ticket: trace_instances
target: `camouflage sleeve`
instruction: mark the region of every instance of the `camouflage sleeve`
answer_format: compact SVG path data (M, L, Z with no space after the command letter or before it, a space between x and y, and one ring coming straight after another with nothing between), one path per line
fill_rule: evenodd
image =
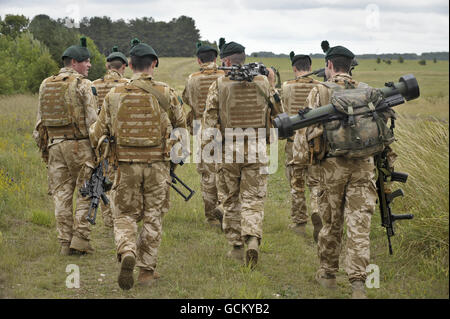
M281 99L280 95L276 89L272 87L271 86L269 93L269 99L270 101L273 106L271 109L271 120L272 120L278 115L285 112L283 103Z
M91 146L95 149L97 146L98 142L103 135L107 135L107 136L111 135L111 126L110 103L110 92L105 97L98 117L94 123L90 126L89 131L89 135Z
M37 113L36 124L32 134L33 134L33 137L38 145L39 145L40 136L39 131L39 127L41 123L41 100L40 98L42 94L43 84L45 82L42 82L39 89L39 93L38 108Z
M202 121L202 129L213 128L220 128L219 119L219 96L217 84L217 81L214 81L211 85L209 89L206 101L206 105ZM212 136L207 139L202 139L202 147L208 144L212 140Z
M86 117L85 119L87 127L90 127L97 119L97 100L92 90L92 82L86 79L83 79L80 84L78 90L82 102L85 108L85 113Z
M183 110L182 106L175 91L171 87L170 89L170 104L168 112L169 119L171 123L173 128L186 128L186 119Z
M321 95L318 87L314 87L310 92L307 98L306 102L306 106L312 109L314 109L320 106L322 102L320 97ZM306 132L307 140L310 141L315 138L321 136L323 133L323 128L322 124L317 124L307 127Z
M41 157L43 158L44 162L48 164L48 134L47 129L46 127L42 125L41 108L41 101L39 98L38 105L38 109L36 123L35 127L32 134L37 146L41 152ZM42 89L43 85L41 84L39 91L39 96L41 96Z
M173 128L170 120L169 119L168 114L165 112L161 112L160 122L161 124L161 134L163 137L163 141L165 141L164 149L163 151L165 160L170 160L170 152L172 148L172 147L176 141L170 139L171 133Z
M190 94L189 95L190 89L189 80L187 81L184 89L182 95L183 102L187 105L188 105L189 109L188 113L186 115L186 123L187 127L189 130L191 135L193 134L192 125L193 127L194 114L193 109L191 105Z
M190 98L188 92L189 94L189 81L186 81L186 84L182 94L182 98L184 103L190 106L191 106L191 103Z
M314 87L310 92L306 100L306 106L312 109L317 108L319 105L320 107L320 98L319 91L318 87Z

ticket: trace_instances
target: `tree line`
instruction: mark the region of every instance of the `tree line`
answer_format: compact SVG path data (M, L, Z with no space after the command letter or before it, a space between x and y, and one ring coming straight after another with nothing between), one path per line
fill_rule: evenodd
M196 42L200 40L200 35L193 19L184 15L167 22L156 21L150 17L133 19L127 22L123 20L112 21L108 16L101 17L83 18L78 25L66 18L62 19L53 19L43 14L37 15L30 20L26 16L6 14L3 20L0 15L0 58L3 62L0 66L0 94L7 94L31 92L36 93L42 80L50 75L55 74L62 65L61 55L67 47L78 43L81 35L87 36L87 46L91 53L91 62L92 66L89 73L89 79L93 80L103 76L106 71L105 67L106 57L112 51L112 47L117 45L121 51L127 55L131 47L130 40L135 37L144 42L151 44L160 57L169 56L189 57L194 56L196 48ZM216 46L216 42L201 41L210 45Z
M370 59L393 60L397 60L401 59L408 60L449 60L449 52L425 52L419 55L415 53L403 53L381 54L366 54L356 55L356 59ZM250 56L255 57L271 57L288 58L290 55L284 53L278 54L268 51L251 52ZM325 55L323 54L314 54L310 53L311 58L319 58L324 59Z

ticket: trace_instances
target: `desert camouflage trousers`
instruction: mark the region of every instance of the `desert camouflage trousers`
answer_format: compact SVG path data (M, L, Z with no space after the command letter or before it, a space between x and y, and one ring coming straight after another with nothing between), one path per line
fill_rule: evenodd
M166 201L169 185L170 166L169 162L157 162L149 164L132 164L119 162L118 168L115 179L112 191L114 231L116 247L119 260L121 255L127 252L132 252L137 258L136 266L149 270L156 269L158 248L161 244L163 207ZM138 235L138 227L137 223L142 220L143 222L142 229Z
M217 218L210 212L219 205L219 200L217 184L216 171L216 163L197 163L197 170L201 177L201 188L204 205L205 216L207 220L213 220Z
M293 223L300 224L307 223L308 219L305 191L305 180L309 190L310 203L310 214L319 213L317 198L320 188L320 170L318 165L303 166L293 164L286 166L286 176L291 188L291 219Z
M292 162L293 156L293 143L288 141L285 146L286 162L285 160L286 169L285 171L287 179L291 188L291 219L293 223L300 224L307 223L308 219L307 208L305 193L305 180L309 190L310 204L310 214L319 213L317 198L317 195L320 189L320 170L318 165L300 165Z
M93 167L93 162L94 154L92 150L88 139L82 140L68 140L52 145L49 149L48 176L49 195L53 197L55 208L56 227L58 235L58 239L61 244L66 244L71 242L73 235L86 242L89 241L90 229L90 224L86 219L90 203L89 199L79 195L79 191L85 179L89 179L92 169L84 164L89 161L89 166ZM73 211L73 203L74 193L76 193L76 200L75 217Z
M100 207L104 225L109 227L113 227L113 221L112 208L111 208L113 204L111 203L112 193L111 191L110 191L106 193L107 197L110 199L110 203L107 205L104 204L103 201L100 201ZM108 165L107 178L112 182L114 181L115 177L115 171L113 166L109 163Z
M236 246L240 246L244 244L248 236L254 236L260 239L262 238L262 226L264 214L264 203L267 191L267 174L261 174L259 169L265 165L258 163L223 163L217 165L218 181L219 193L223 193L219 197L223 196L223 202L224 214L222 227L229 244Z
M323 226L319 234L318 243L318 254L321 269L330 274L335 274L339 268L339 259L344 221L347 228L347 236L345 256L346 271L350 282L357 280L366 280L366 271L370 258L370 234L371 218L375 209L377 196L375 182L375 169L373 157L362 159L347 159L340 157L326 158L320 163L321 175L321 186L322 190L319 194L319 205Z

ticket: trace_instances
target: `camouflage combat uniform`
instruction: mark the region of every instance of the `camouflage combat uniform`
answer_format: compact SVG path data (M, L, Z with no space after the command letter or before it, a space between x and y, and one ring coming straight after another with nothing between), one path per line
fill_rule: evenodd
M252 163L248 161L248 151L249 143L245 143L244 163L225 163L223 158L221 164L217 164L218 186L224 197L223 205L224 209L223 224L223 230L229 243L234 246L243 246L248 237L256 237L260 243L262 236L262 223L264 215L264 202L267 191L267 174L261 174L261 169L267 166L259 161ZM209 90L203 121L203 129L212 128L220 128L223 138L223 145L225 139L224 128L266 128L270 127L272 119L278 114L284 111L280 100L276 101L274 97L276 91L270 86L266 76L258 76L250 83L233 81L226 77L221 77L212 84ZM210 142L206 138L201 145L204 146ZM268 107L267 98L271 101L272 107ZM260 85L260 92L254 85ZM223 152L220 156L224 156L225 151L223 146ZM246 108L241 108L244 102ZM230 90L235 93L229 95Z
M126 253L131 253L135 256L137 261L136 265L142 269L153 271L156 267L158 250L161 241L162 225L162 218L169 188L170 150L171 144L169 140L172 129L168 114L170 104L178 100L171 89L164 83L154 81L150 75L143 73L137 73L131 78L130 83L120 85L114 88L107 94L97 122L90 129L91 141L95 143L104 135L114 136L115 142L113 152L118 167L114 181L112 198L114 219L114 230L118 259ZM137 223L143 221L142 229L136 241Z
M205 108L208 90L212 82L220 76L224 75L223 71L217 69L217 64L214 62L200 64L200 71L190 75L187 81L183 94L183 99L191 108L188 118L191 118L198 121L202 120L203 115ZM204 204L205 216L208 222L217 219L217 216L213 214L213 210L219 205L219 196L218 194L215 163L209 163L201 162L197 164L197 170L201 177L201 187ZM189 127L192 134L193 132L192 123ZM196 134L192 135L196 138Z
M286 176L291 187L291 195L292 199L291 212L291 216L293 224L306 224L308 219L305 192L305 179L307 180L307 184L310 191L310 199L311 215L319 213L317 202L317 196L320 178L318 168L309 156L309 149L304 150L298 147L294 147L294 140L289 138L286 143L285 147L286 159ZM320 82L308 77L298 77L294 80L285 82L282 88L282 96L283 104L287 112L290 116L298 114L299 110L305 108L306 104L306 100L310 91ZM304 134L305 128L298 132Z
M124 78L117 70L111 69L107 71L104 77L93 81L93 85L96 89L97 93L97 104L99 108L98 113L103 105L103 101L106 95L110 90L112 88L118 85L128 82L128 79ZM104 224L109 227L113 227L112 213L110 205L104 205L103 201L101 201L100 206ZM114 180L115 170L113 165L113 161L109 160L109 164L107 174L107 176L111 182Z
M71 68L62 68L56 76L49 77L42 82L39 93L39 102L36 127L33 133L34 137L37 141L44 139L41 128L45 127L48 134L48 176L49 194L54 198L56 225L59 242L63 245L70 244L70 248L85 252L92 251L89 242L90 228L89 223L86 219L90 203L89 199L78 195L76 201L75 218L73 214L73 202L74 192L78 192L84 181L90 177L89 175L93 166L94 154L89 141L88 128L97 118L95 97L92 91L92 82Z
M321 145L315 156L320 160L321 190L318 197L318 202L322 217L323 227L319 234L318 247L318 253L320 264L319 272L333 276L339 271L339 256L341 249L341 243L344 221L347 227L346 260L346 269L350 282L357 281L366 281L366 268L369 263L370 255L370 230L371 218L375 209L377 195L375 183L375 168L373 156L362 158L349 159L342 157L330 157L326 156L328 145L323 145L323 137L319 140L315 140ZM307 103L309 107L315 108L329 103L332 90L322 84L310 92ZM338 74L327 81L336 83L345 88L345 82L358 86L357 82L353 80L349 74ZM316 125L307 128L306 138L310 140L321 135L323 129L322 125Z

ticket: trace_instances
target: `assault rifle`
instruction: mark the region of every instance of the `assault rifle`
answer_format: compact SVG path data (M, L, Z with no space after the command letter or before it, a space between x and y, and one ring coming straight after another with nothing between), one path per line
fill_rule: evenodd
M171 181L171 186L180 196L184 198L185 201L188 201L195 193L195 191L193 190L187 185L175 174L174 169L171 165L170 171ZM179 183L190 193L186 195L178 188L173 184L176 184ZM179 164L180 166L184 164L182 160Z
M318 69L304 75L301 77L305 77L309 76L314 75L318 77L322 77L324 80L325 82L327 79L325 73L325 68L320 68L322 69ZM352 74L352 72L357 65L359 65L359 64L355 57L352 61L351 66L349 73L351 76Z
M289 116L287 113L283 113L277 116L273 121L274 127L278 129L279 137L282 138L286 138L291 137L294 133L294 131L314 124L323 123L339 119L345 119L348 115L345 114L338 111L333 104L328 104L312 110L308 108L300 110L298 115ZM376 106L375 112L384 111L389 108L402 104L406 101L412 100L418 98L420 95L418 83L414 75L410 74L401 77L397 83L390 82L386 83L384 87L379 89L384 99Z
M248 64L242 65L233 65L230 67L226 67L224 66L217 68L222 70L229 71L226 75L232 80L239 81L243 81L252 82L254 77L259 75L263 75L268 76L269 72L264 64L260 63L253 62Z
M317 76L318 77L323 77L324 79L324 81L326 81L325 70L325 68L320 68L322 69L318 69L304 75L301 77L307 77L313 75Z
M90 199L90 204L88 214L86 218L92 225L95 225L97 210L101 199L105 205L109 205L109 200L105 193L110 190L112 186L112 182L105 176L108 169L108 164L107 155L109 148L109 144L108 140L105 136L100 139L99 143L99 147L102 142L108 143L106 149L105 154L103 158L95 168L89 180L85 181L83 185L80 189L80 194L84 197L88 196Z
M398 189L391 193L386 193L384 185L389 179L393 182L397 182L406 183L409 174L394 171L389 169L389 167L386 156L386 150L380 154L375 156L375 161L378 173L378 177L376 182L379 206L381 217L381 225L386 228L386 232L388 240L389 252L391 256L393 254L391 242L391 236L395 236L394 229L394 223L396 220L413 219L414 215L410 214L396 215L392 214L390 205L395 198L404 195L402 189Z

